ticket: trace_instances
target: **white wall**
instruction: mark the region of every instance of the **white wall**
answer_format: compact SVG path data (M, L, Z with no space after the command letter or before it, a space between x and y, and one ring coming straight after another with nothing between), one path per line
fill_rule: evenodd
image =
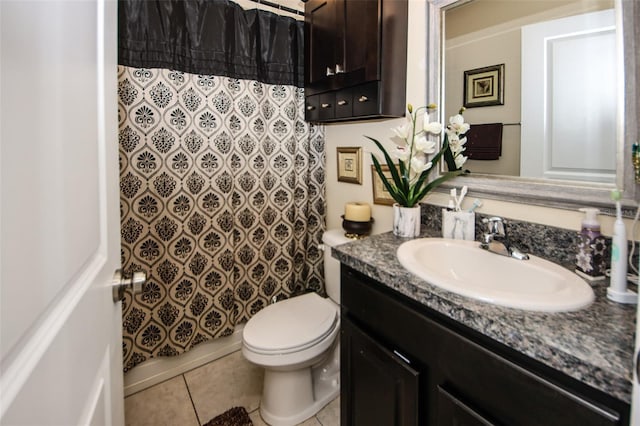
M342 221L341 216L344 212L344 203L351 201L364 201L372 204L372 215L375 219L372 233L386 232L392 230L392 207L382 205L373 205L370 152L377 152L375 145L363 137L367 135L376 138L387 146L391 146L391 128L403 123L403 119L394 119L326 125L327 175L327 228L340 228ZM415 106L435 101L425 99L425 64L426 14L424 1L409 1L409 33L407 91L407 101ZM510 218L569 229L579 230L582 216L579 212L482 199L484 204L478 211L482 213L499 215ZM363 146L363 185L337 182L337 168L336 149L340 146ZM423 201L439 205L446 205L448 198L445 194L434 193L427 196ZM613 217L600 217L603 234L612 236ZM632 221L626 219L627 235L631 238ZM473 200L468 198L462 206L469 206ZM634 239L638 240L640 232L636 232Z
M473 173L483 173L516 176L520 176L520 125L513 125L520 122L521 86L520 74L521 41L519 28L503 31L491 28L446 41L445 61L446 65L445 100L445 118L455 114L463 104L464 71L492 65L505 64L504 81L504 105L500 105L477 108L468 108L464 114L466 121L471 124L499 123L508 124L503 127L502 144L502 154L498 160L483 161L479 160L468 160L465 167Z

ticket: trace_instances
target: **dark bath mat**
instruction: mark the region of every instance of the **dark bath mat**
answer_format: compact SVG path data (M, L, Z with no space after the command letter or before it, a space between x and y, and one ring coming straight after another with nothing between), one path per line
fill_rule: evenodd
M253 426L253 424L249 417L248 413L244 407L234 407L217 416L202 426Z

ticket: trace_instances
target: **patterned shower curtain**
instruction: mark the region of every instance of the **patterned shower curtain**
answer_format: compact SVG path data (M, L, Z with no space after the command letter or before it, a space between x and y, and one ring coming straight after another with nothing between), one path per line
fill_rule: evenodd
M127 294L123 304L123 346L125 371L151 357L178 355L205 341L232 333L235 325L245 321L273 300L288 296L295 291L310 289L323 293L322 256L319 246L325 226L324 171L324 139L322 129L304 122L304 92L300 87L208 74L190 73L173 69L136 67L120 65L118 82L121 206L122 263L126 272L141 270L147 271L147 284L140 295Z

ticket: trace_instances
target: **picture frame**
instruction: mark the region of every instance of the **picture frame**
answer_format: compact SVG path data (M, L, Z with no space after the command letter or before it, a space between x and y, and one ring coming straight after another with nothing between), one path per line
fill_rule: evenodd
M464 71L464 95L463 104L465 108L481 107L499 105L504 105L504 78L505 64L500 64Z
M362 147L337 147L337 173L338 181L357 184L362 184Z
M373 196L373 200L374 204L387 205L393 205L395 201L385 187L381 179L376 170L374 165L371 165L372 181ZM388 165L380 165L384 175L389 179L391 179L391 174Z

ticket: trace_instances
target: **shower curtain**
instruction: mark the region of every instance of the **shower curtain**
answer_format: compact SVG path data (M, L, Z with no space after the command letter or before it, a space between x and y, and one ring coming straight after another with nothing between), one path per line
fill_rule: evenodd
M178 355L205 341L233 333L235 325L245 321L272 301L309 288L324 294L322 270L321 235L325 228L324 137L322 128L304 123L303 60L303 23L263 11L247 11L228 1L144 1L119 1L119 121L122 263L126 272L146 270L148 282L140 295L127 294L123 303L123 350L125 371L152 357Z

